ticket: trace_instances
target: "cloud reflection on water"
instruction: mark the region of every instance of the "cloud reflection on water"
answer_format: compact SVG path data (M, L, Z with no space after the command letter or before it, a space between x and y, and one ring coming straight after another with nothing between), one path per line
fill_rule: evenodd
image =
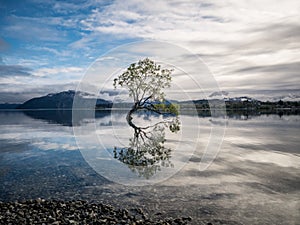
M300 201L299 196L300 175L299 170L299 116L284 116L280 117L276 115L252 117L247 120L240 120L229 118L226 133L221 150L212 165L206 171L199 171L198 166L209 137L211 124L209 117L199 117L200 125L200 134L197 140L197 149L182 170L164 182L153 186L137 187L127 187L107 182L93 171L84 161L77 150L65 151L76 146L71 127L50 123L44 120L30 118L20 113L1 113L0 138L0 165L1 199L12 199L39 197L55 197L70 199L77 197L89 199L103 199L120 204L140 203L149 205L153 204L171 212L174 207L184 208L195 220L213 215L219 218L229 218L233 221L242 221L246 224L253 223L253 218L248 216L255 214L260 224L293 224L297 219L297 207ZM110 128L109 117L96 118L97 134L107 144L113 145L109 136L103 136ZM189 124L191 134L195 117L185 116L186 124ZM185 153L184 148L176 153L178 161L185 160ZM188 147L195 139L190 138L181 145ZM84 127L91 128L91 123L84 123ZM95 153L95 158L99 160L105 160ZM122 137L126 140L126 128Z

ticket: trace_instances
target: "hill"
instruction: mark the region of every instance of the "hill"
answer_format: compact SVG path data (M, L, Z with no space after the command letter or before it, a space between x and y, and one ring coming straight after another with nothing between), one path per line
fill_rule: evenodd
M20 104L5 103L1 104L0 105L0 109L16 109Z
M49 94L45 96L34 98L27 101L17 107L19 109L72 109L73 102L75 95L75 91L71 90L67 91L64 91L59 93ZM96 103L97 107L110 108L112 104L110 101L107 101L103 99L96 99L92 97L85 93L86 94L79 95L80 98L86 102L89 101L96 101ZM84 106L81 107L84 108Z

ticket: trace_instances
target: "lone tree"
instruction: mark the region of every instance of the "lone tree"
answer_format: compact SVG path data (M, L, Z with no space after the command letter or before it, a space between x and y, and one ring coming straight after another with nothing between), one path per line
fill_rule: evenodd
M127 88L129 91L129 96L133 98L134 102L133 108L137 109L149 105L149 101L156 101L163 102L165 95L163 89L170 86L171 82L171 77L172 69L162 69L160 65L157 64L153 61L148 58L138 61L138 63L133 63L129 66L125 72L118 76L118 78L114 79L114 85L115 89L118 85Z

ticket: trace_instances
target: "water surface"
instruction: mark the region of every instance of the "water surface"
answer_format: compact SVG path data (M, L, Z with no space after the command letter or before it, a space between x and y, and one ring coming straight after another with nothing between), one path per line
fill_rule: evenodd
M120 206L138 206L150 213L157 212L172 216L187 215L192 216L194 224L201 224L200 221L221 222L232 224L297 224L299 220L300 200L300 152L299 147L300 115L262 115L248 116L238 114L230 116L226 123L226 133L218 156L207 170L199 172L199 163L209 140L212 126L224 126L223 121L207 116L201 116L181 115L182 119L190 126L185 129L186 148L181 147L173 151L170 159L174 166L166 169L162 166L153 176L161 176L167 171L171 171L180 166L180 170L176 171L175 175L154 185L138 186L126 186L113 181L105 174L99 174L78 148L73 132L71 111L50 111L0 112L0 201L9 201L33 198L85 199L92 201L101 201ZM119 143L112 142L105 131L111 131L113 127L124 127L123 121L124 113L96 112L96 118L80 118L75 126L96 129L98 138L107 146L125 144L131 134L129 129L127 133L115 131L121 138ZM190 138L195 130L200 133L198 139ZM170 141L176 137L171 135L166 137L174 147L179 146ZM199 121L200 127L195 127L195 120ZM135 174L130 169L126 172ZM92 141L89 146L94 146ZM104 159L98 158L99 162Z

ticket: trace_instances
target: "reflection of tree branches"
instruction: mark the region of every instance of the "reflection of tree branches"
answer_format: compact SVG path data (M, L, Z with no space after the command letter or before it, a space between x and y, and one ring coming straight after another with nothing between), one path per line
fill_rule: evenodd
M176 118L172 117L172 118L168 120L164 120L148 126L144 127L139 127L130 121L129 125L133 124L134 132L133 137L129 139L129 146L124 148L119 148L115 147L114 152L114 157L120 161L128 165L131 170L146 178L149 178L156 173L157 170L160 170L160 166L169 167L173 166L170 161L171 155L171 149L164 146L165 142L165 128L170 128L171 132L173 127L179 127L179 121L177 117ZM129 117L132 118L131 114ZM174 128L173 132L175 132Z

